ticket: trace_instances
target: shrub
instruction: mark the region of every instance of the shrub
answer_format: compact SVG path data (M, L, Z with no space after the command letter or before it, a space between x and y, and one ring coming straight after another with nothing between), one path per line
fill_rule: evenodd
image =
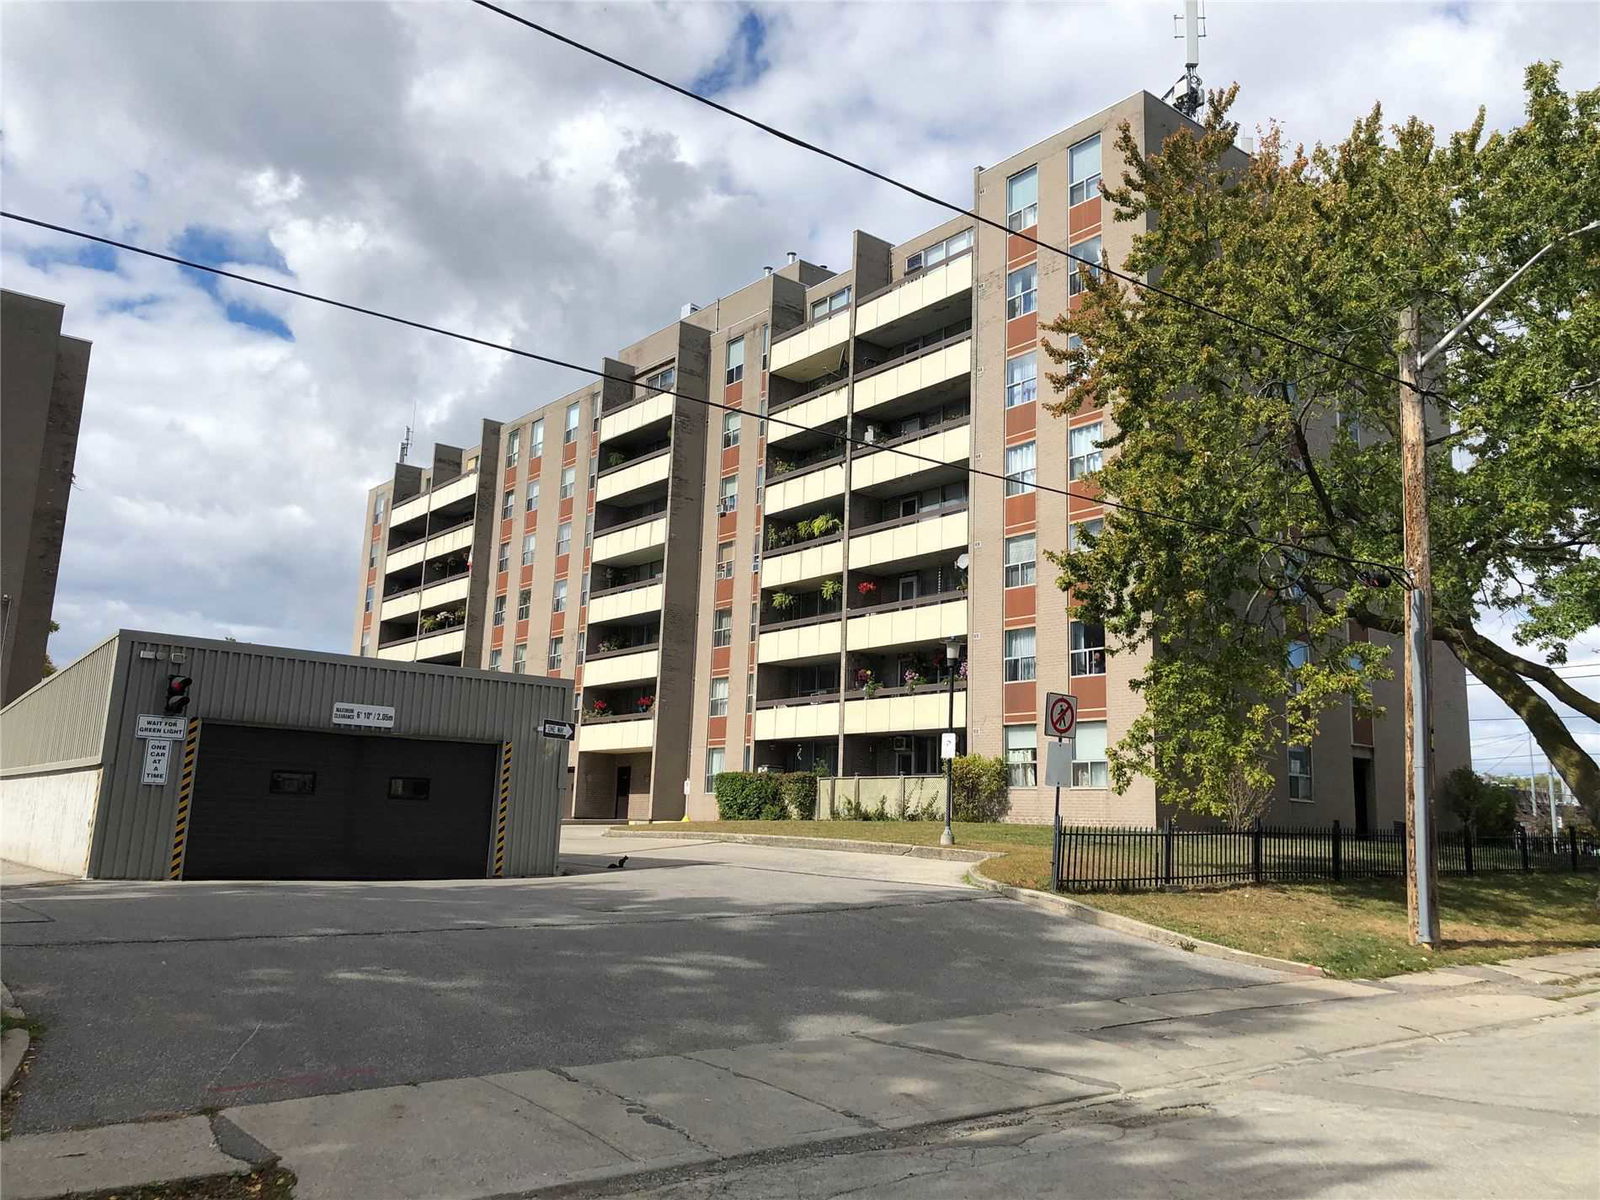
M778 799L789 819L800 820L809 820L815 817L818 799L818 775L813 772L792 772L777 775Z
M966 755L956 757L953 762L952 775L955 820L967 822L994 822L1002 820L1009 810L1008 776L1005 761L999 756Z
M1479 836L1505 836L1513 832L1516 824L1518 793L1516 788L1478 774L1469 766L1462 766L1449 773L1440 783L1440 797L1447 809Z
M714 779L714 792L717 800L719 817L723 820L785 820L788 814L779 793L780 776L769 773L737 772L721 772Z

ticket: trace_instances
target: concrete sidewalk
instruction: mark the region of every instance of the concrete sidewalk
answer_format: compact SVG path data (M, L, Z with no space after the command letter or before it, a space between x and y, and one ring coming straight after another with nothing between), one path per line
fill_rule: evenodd
M218 1116L16 1137L6 1144L5 1197L30 1200L212 1173L243 1172L275 1158L299 1177L298 1197L348 1200L439 1200L533 1193L546 1188L716 1167L721 1170L764 1154L846 1149L921 1128L993 1114L1118 1102L1156 1088L1188 1088L1325 1062L1334 1056L1552 1020L1573 1026L1574 1056L1594 1043L1598 949L1488 968L1461 968L1373 983L1299 980L1084 1002L901 1026L844 1036L384 1088L230 1108Z

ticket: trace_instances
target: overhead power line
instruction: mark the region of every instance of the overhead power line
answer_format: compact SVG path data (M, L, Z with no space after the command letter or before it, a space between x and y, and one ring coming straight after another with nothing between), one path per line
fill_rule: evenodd
M610 379L640 387L645 386L636 378L614 375L581 364L246 275L84 231L1 209L0 217L221 277L407 327L605 380ZM1392 564L1358 558L1280 540L1247 531L1231 529L1106 498L1032 482L1008 474L984 470L970 465L961 469L969 475L1005 482L1020 482L1037 491L1073 498L1198 530L1254 542L1296 554L1320 558L1404 580L1405 570ZM668 395L703 406L830 438L842 444L889 453L938 467L950 467L955 464L893 446L883 446L835 432L668 389L650 388L651 393Z
M1004 224L760 120L486 0L470 0L474 4L540 34L753 127L780 140L854 170L925 201L1046 250L1108 274L1136 288L1212 316L1244 329L1403 387L1430 394L1429 390L1401 377L1364 364L1327 349L1213 307L1094 260L1084 258L1068 249L1013 230Z

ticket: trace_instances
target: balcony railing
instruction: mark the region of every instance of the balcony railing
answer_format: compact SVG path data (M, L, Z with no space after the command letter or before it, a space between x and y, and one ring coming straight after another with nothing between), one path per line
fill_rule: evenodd
M769 546L762 552L767 559L795 551L818 547L842 540L843 534L841 530L826 535L802 541L791 542L780 546Z
M598 598L645 587L663 582L663 575L657 575L593 590L589 594L591 600Z
M905 365L917 359L937 352L970 339L973 332L969 329L935 343L924 345L863 370L857 371L855 377L859 381Z
M774 459L773 472L767 476L767 486L771 487L777 483L797 478L832 465L841 464L845 458L842 450L836 450L824 457L810 458L794 464L786 464L789 469L779 472L777 469L778 461Z
M968 508L968 501L960 500L923 508L912 514L893 518L868 525L853 526L850 533L853 538L897 527L913 524L930 519L964 511Z
M660 646L659 640L652 640L609 650L599 650L587 653L585 662L591 662L654 650L658 650Z
M628 469L642 464L671 452L671 444L667 443L656 448L629 458L613 465L608 465L597 472L597 479L602 479L610 474Z

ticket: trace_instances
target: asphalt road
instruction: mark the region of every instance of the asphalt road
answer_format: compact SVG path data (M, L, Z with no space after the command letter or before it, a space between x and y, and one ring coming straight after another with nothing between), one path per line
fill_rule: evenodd
M48 1027L14 1121L16 1132L44 1131L227 1105L472 1075L786 1040L1084 999L1133 996L1273 977L1266 971L1196 957L1056 918L960 884L961 865L914 859L706 843L600 840L596 830L568 828L563 863L577 875L540 880L403 883L73 883L4 890L4 977L25 1009ZM622 852L631 856L622 871L603 867Z

